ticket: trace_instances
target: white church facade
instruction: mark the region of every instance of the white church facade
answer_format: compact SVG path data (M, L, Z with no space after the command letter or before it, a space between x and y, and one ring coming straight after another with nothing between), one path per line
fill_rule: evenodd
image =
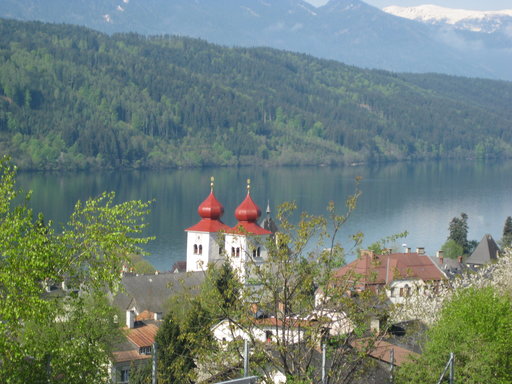
M214 195L214 186L212 178L210 195L198 206L198 213L202 220L185 230L187 234L187 272L206 270L209 263L215 263L229 260L234 270L238 272L240 279L245 282L248 272L248 264L256 265L262 264L268 255L265 245L269 237L274 232L259 225L258 220L261 215L261 210L252 199L250 193L250 180L248 180L246 197L235 210L235 217L238 223L233 227L229 227L220 220L224 212L224 208Z

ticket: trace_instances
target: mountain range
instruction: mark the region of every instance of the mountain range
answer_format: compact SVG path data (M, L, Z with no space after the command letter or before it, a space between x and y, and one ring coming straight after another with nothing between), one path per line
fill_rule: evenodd
M494 78L512 80L512 39L501 30L488 33L463 30L425 23L393 15L358 0L331 0L323 6L316 7L302 0L85 0L78 1L58 0L1 0L0 5L0 17L16 19L78 24L108 33L133 32L148 35L175 35L195 37L223 45L248 47L265 46L310 54L322 58L334 59L352 65L368 68L378 68L401 72L437 72L464 76Z

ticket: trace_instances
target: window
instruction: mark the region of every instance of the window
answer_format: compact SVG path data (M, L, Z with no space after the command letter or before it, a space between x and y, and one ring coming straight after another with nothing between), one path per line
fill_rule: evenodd
M240 249L238 246L236 249L236 257L240 257Z
M128 368L122 368L120 371L120 382L123 383L128 383L129 381L129 375L130 369Z
M198 254L198 248L197 244L194 244L193 248L193 252L194 254Z
M233 246L231 249L231 256L234 257L235 257L235 249Z
M254 249L253 248L252 253L253 258L255 258L257 255L257 251L258 250Z
M139 347L139 353L143 355L150 355L152 352L152 347L150 346Z
M198 252L199 255L202 255L202 245L199 245Z
M222 247L219 247L218 252L219 255L222 255L222 251L223 251Z
M261 257L261 247L258 247L257 250L257 257Z

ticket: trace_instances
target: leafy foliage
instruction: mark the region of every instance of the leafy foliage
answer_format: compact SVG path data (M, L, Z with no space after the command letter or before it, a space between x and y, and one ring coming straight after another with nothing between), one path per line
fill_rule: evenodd
M364 70L309 56L263 48L227 48L188 38L161 36L149 38L134 34L106 35L79 27L0 20L0 151L11 155L23 169L49 169L103 167L162 167L250 164L333 164L369 161L478 156L483 157L503 157L512 155L510 97L511 83L435 75L401 75L380 71Z
M143 228L143 217L149 204L135 201L121 204L113 204L114 194L108 194L77 204L68 224L60 233L55 232L51 223L45 223L41 215L35 221L32 212L27 206L28 195L24 200L21 193L15 189L15 168L4 158L0 163L0 317L0 380L4 383L37 383L70 382L74 383L107 382L110 347L120 334L114 319L116 314L105 299L105 290L116 291L120 278L119 272L128 255L140 251L137 244L144 243L147 239L135 237ZM69 291L58 296L44 289L63 282L67 284Z
M185 356L193 356L198 365L195 374L201 374L202 380L219 381L239 377L243 359L244 339L249 341L251 352L250 369L265 382L272 382L274 372L280 372L292 382L318 382L321 375L318 350L323 343L327 344L330 368L328 374L330 383L349 383L364 369L367 352L381 335L370 332L370 318L384 316L386 311L380 304L382 297L371 291L361 292L356 299L346 295L356 283L334 278L333 271L343 263L345 250L337 240L337 235L355 208L360 193L358 190L346 200L346 213L339 215L334 204L328 204L328 217L301 214L296 224L295 203L286 203L279 207L277 217L279 232L266 243L266 262L261 264L247 255L248 268L245 285L240 283L240 271L231 269L227 263L222 266L210 265L199 296L186 301L183 296L174 300L179 320L172 320L173 337L167 339L179 352L165 365L179 371ZM346 347L361 337L366 337L359 353ZM197 324L194 333L203 336L193 338L182 324ZM219 339L206 338L212 328ZM192 375L191 366L186 366L185 372ZM186 346L194 347L176 346L187 339ZM318 287L321 299L315 301Z
M464 254L463 247L456 242L456 241L452 239L449 239L443 244L442 249L443 252L445 257L453 259L456 259Z
M510 334L512 327L512 303L509 295L498 295L492 287L488 287L481 289L471 288L460 291L455 296L442 310L439 321L428 331L428 338L423 353L417 360L402 367L398 373L398 383L432 383L438 380L451 352L455 353L456 381L472 384L481 383L503 383L512 381L511 357L512 345Z

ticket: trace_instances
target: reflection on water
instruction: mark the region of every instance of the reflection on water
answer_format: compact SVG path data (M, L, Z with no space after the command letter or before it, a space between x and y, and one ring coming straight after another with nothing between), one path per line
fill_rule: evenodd
M295 201L300 209L315 214L324 214L328 202L333 200L341 210L347 196L354 191L356 177L361 176L362 195L358 203L358 207L342 232L340 239L345 246L350 247L349 235L360 231L364 233L366 245L383 237L406 230L410 235L397 246L404 242L413 248L423 246L429 254L435 254L447 237L449 220L464 211L469 215L469 238L479 240L486 233L492 234L496 240L500 239L504 222L507 216L512 215L512 161L502 162L436 162L406 163L339 168L323 167L253 168L217 168L158 171L109 171L94 173L23 173L18 176L19 185L24 189L33 191L31 204L35 211L41 211L57 224L64 223L69 216L76 201L99 195L103 191L115 191L119 201L132 200L154 200L147 233L157 237L147 248L150 253L148 260L161 270L168 270L174 262L185 258L186 235L184 230L198 221L197 207L208 194L210 176L215 176L215 194L226 209L222 220L229 225L235 225L234 211L245 195L246 178L252 179L251 196L264 212L268 200L273 208L285 201Z

